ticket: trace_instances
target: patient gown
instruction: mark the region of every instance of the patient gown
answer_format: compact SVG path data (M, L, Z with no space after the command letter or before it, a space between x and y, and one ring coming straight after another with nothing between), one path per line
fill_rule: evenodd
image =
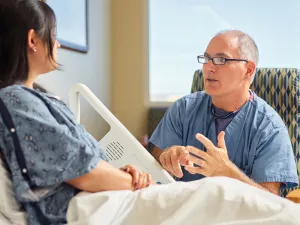
M80 191L63 182L85 174L97 166L100 160L107 160L106 156L100 148L98 143L89 133L85 131L84 127L76 123L74 116L64 103L51 95L47 94L27 88L21 85L13 85L0 90L0 99L2 103L0 109L1 113L0 122L0 147L6 163L12 175L13 184L17 199L22 205L27 212L29 224L62 224L66 223L66 213L69 201Z

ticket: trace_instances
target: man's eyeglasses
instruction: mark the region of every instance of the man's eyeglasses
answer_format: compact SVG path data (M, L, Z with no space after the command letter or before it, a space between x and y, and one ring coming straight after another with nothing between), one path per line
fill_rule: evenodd
M197 55L197 59L199 63L203 64L207 64L209 60L212 60L213 64L216 65L225 65L227 61L243 61L248 63L248 60L240 59L236 59L220 57L211 57L203 55L199 55L198 57Z

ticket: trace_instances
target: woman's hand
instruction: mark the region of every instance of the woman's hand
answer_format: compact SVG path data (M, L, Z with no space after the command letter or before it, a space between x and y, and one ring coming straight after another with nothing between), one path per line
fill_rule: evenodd
M133 182L132 186L134 191L138 189L144 188L149 186L152 182L151 175L142 171L138 168L132 165L127 165L119 169L125 172L130 174L132 177Z

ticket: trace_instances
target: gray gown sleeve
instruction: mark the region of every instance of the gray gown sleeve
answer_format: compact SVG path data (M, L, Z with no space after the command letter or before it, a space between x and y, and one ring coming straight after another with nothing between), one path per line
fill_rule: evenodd
M100 160L107 160L97 141L92 136L88 135L84 128L76 123L73 117L63 104L31 92L19 86L14 86L11 88L0 90L0 96L8 110L14 124L19 143L26 163L28 175L33 185L40 187L52 186L85 174L89 172L96 167ZM5 127L1 118L0 122L1 126L0 133L0 145L10 168L15 173L21 174L16 158L11 133Z

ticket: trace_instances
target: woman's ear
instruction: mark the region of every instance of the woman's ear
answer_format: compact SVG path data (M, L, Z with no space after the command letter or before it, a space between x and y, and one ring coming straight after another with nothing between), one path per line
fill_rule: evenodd
M28 33L28 47L32 52L36 52L37 50L36 46L37 44L37 36L34 30L32 29L30 29Z

